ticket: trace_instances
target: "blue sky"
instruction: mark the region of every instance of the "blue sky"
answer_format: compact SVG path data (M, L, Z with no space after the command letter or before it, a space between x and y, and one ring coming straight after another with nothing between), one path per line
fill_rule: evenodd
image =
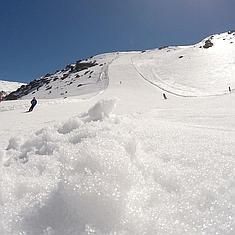
M45 74L62 68L66 65L80 59L104 52L148 49L166 45L181 45L194 43L209 35L235 28L235 0L229 0L1 0L0 7L0 79L4 80L28 82Z

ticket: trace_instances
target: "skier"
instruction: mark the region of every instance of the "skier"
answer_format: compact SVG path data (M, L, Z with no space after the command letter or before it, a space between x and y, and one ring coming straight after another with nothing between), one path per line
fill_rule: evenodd
M231 87L229 85L229 92L231 92Z
M164 100L165 99L167 99L167 97L165 93L163 93Z
M33 111L33 110L37 103L37 101L35 97L33 97L33 99L31 101L31 107L29 108L29 112Z

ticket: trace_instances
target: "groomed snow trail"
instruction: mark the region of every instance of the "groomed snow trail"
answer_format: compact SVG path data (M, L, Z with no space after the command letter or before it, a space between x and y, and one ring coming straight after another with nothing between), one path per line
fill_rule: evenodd
M221 34L223 35L216 35L214 38L210 39L213 43L212 47L208 49L203 48L205 41L199 43L192 46L176 47L169 47L159 50L150 50L133 57L132 62L137 71L145 80L167 92L180 96L189 97L205 97L229 94L228 86L235 87L235 81L234 77L235 69L234 65L235 61L234 52L235 54L235 48L233 45L235 41L235 35Z

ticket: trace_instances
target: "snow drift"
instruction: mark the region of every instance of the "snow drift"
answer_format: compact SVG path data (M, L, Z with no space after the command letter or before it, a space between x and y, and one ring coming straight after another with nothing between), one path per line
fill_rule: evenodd
M235 228L234 217L234 190L235 176L234 172L235 162L234 158L235 152L235 137L233 132L206 130L186 126L182 124L178 125L161 120L128 116L119 116L111 115L111 111L114 106L114 101L101 101L80 117L74 117L63 123L41 129L26 139L15 137L10 139L7 149L1 152L0 182L1 186L0 199L0 233L5 235L20 234L54 234L58 235L73 234L221 234L233 234Z

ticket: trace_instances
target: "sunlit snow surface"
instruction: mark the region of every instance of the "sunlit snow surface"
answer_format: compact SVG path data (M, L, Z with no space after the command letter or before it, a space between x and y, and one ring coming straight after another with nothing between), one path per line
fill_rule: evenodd
M235 185L235 136L234 132L207 130L187 127L182 124L177 126L161 120L145 119L134 117L109 115L115 102L109 100L101 102L80 117L74 117L64 123L42 129L25 139L15 137L10 140L6 151L1 153L2 162L1 169L1 207L0 211L1 221L0 234L136 234L234 234L235 225L234 221Z
M174 47L170 47L164 48L159 51L153 50L147 51L133 58L132 62L136 69L141 75L145 79L160 88L177 95L184 96L200 96L221 95L226 94L229 86L235 87L234 73L235 75L235 45L234 47L235 39L235 33L231 34L223 33L225 34L216 35L209 37L201 42L192 46ZM212 47L206 49L202 48L208 38L213 43Z

